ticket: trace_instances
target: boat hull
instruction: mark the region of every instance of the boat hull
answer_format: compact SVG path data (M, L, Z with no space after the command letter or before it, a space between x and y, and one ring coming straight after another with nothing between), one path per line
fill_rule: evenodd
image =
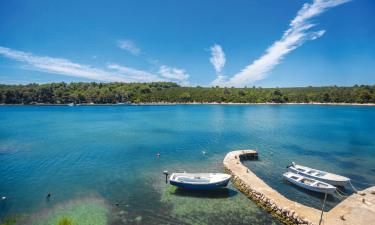
M226 187L229 181L229 179L226 180L214 183L204 184L197 184L185 183L173 181L171 179L170 184L175 186L179 188L191 190L209 190L221 188Z
M325 194L326 193L332 195L335 193L336 189L334 186L329 186L329 183L328 186L324 188L320 187L312 186L302 183L289 177L289 176L285 174L283 175L286 180L295 185L308 190ZM302 177L305 177L303 176L299 175Z
M217 173L173 173L171 176L169 181L171 185L173 185L179 188L191 190L208 190L222 188L226 186L227 186L231 176L227 174Z

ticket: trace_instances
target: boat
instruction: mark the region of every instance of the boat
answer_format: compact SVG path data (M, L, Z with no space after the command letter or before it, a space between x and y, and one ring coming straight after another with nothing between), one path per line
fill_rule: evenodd
M73 107L71 106L75 106L75 103L70 103L66 105Z
M307 167L295 164L293 161L292 163L288 168L289 171L295 173L324 182L335 186L340 186L344 187L350 183L350 178L349 178L331 173L314 169Z
M283 173L283 177L290 182L302 188L312 191L321 193L325 193L333 195L336 191L336 187L327 183L310 178L305 177L301 175L290 172Z
M227 174L221 173L173 173L170 178L169 180L170 184L178 187L183 189L196 190L208 190L221 188L227 186L231 176Z

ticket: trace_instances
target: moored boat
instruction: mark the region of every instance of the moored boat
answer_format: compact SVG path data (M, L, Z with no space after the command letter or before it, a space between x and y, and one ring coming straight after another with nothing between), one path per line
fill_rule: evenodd
M170 178L169 180L170 184L176 186L180 188L194 190L208 190L220 188L227 186L231 176L227 174L221 173L173 173Z
M325 193L333 195L336 191L336 187L327 183L310 178L305 177L301 175L290 172L283 173L283 177L290 182L302 188L312 191L321 193Z
M350 178L327 172L314 169L304 166L298 165L293 162L292 163L288 168L289 171L295 173L324 182L335 186L342 186L344 187L350 183Z

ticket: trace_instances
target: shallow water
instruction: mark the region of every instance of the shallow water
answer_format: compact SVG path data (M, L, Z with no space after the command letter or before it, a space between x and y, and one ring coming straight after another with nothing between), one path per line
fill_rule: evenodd
M0 218L17 214L36 219L60 214L52 210L62 208L92 196L104 203L108 213L108 223L117 224L269 224L277 222L231 186L227 190L210 193L197 193L181 192L165 184L162 170L198 172L223 171L222 161L226 153L233 149L258 149L261 161L245 163L270 185L289 198L314 207L320 207L322 196L301 190L282 181L281 175L291 161L353 177L355 187L364 188L375 182L375 107L341 106L275 106L181 105L175 106L80 106L76 107L54 106L0 106L0 195L8 198L0 203ZM328 209L339 202L340 198L329 198ZM48 202L45 195L50 192L52 196ZM161 155L160 159L155 156L158 151ZM94 209L101 213L103 209Z

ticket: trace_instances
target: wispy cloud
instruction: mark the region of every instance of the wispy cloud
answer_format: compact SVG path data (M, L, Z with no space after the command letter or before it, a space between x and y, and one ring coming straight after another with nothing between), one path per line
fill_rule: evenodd
M117 46L122 49L125 50L134 55L139 55L141 53L141 49L134 43L134 41L127 39L123 39L125 40L118 40L117 42Z
M0 46L0 55L24 63L23 68L56 74L93 80L109 82L148 82L167 81L171 81L183 84L188 84L189 75L182 69L162 65L157 73L153 73L146 71L124 66L114 63L109 63L104 69L96 68L92 66L75 63L67 59L44 56L38 56L31 53L23 52Z
M122 76L103 70L87 65L78 64L66 59L61 58L57 58L42 56L37 56L30 53L9 49L10 48L0 47L0 54L8 58L23 62L35 69L46 72L69 76L89 79L101 81L129 82L130 80Z
M217 76L215 80L211 82L211 85L216 86L216 85L220 85L226 82L227 81L227 77L222 74L222 70L225 65L226 61L225 53L220 45L214 44L216 45L211 46L210 51L211 51L211 55L210 59L209 59L215 70Z
M133 80L133 82L153 82L166 80L159 77L159 76L146 71L136 69L119 65L117 64L112 63L107 65L107 68L112 70L118 73L125 75L129 79Z
M311 3L305 3L302 8L298 12L295 18L290 22L289 27L284 33L280 40L273 43L260 58L257 59L227 81L223 80L220 84L222 86L245 86L265 78L270 71L283 59L283 57L309 40L314 40L322 36L326 30L312 31L311 30L315 25L310 20L331 8L350 1L351 0L315 0Z
M139 77L143 77L147 80L152 80L157 79L161 81L170 81L178 83L182 85L188 85L189 74L187 74L185 70L161 64L158 59L153 58L143 51L141 55L140 56L141 50L136 45L133 41L128 39L127 39L117 41L118 48L119 47L122 49L126 50L134 55L138 55L142 58L149 63L154 66L159 67L159 70L157 75L142 71L136 70L131 70L127 67L122 67L112 64L108 68L115 69L120 72L123 72L129 75L133 74Z
M223 51L221 46L216 44L210 48L211 54L210 61L213 66L214 66L216 73L221 73L222 69L225 65L226 60L225 55Z
M162 77L167 79L184 85L188 85L188 82L189 74L187 74L185 70L177 68L171 67L165 65L161 65L159 69L159 73Z

